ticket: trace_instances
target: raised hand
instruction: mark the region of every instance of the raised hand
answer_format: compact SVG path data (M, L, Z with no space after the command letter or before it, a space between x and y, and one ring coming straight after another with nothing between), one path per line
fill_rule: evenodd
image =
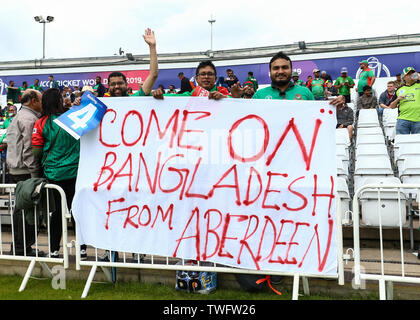
M147 28L143 36L145 42L150 46L156 46L156 41L154 33L155 32L150 29L151 28Z
M241 87L238 81L237 83L233 84L230 88L231 94L233 98L240 98L244 93L244 88L241 88Z

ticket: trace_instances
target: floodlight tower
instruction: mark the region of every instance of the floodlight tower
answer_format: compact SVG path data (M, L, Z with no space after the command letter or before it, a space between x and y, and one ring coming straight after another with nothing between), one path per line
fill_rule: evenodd
M41 59L45 59L45 27L46 23L50 23L54 21L54 17L52 16L47 16L45 20L42 16L35 16L34 19L35 21L43 24L43 58Z
M215 18L214 20L212 14L210 20L207 21L210 23L211 27L211 45L210 52L214 51L213 50L213 23L217 22L216 21Z

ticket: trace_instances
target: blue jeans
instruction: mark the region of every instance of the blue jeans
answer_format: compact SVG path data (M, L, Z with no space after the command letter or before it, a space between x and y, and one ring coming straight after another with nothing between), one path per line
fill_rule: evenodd
M399 119L397 119L396 128L396 134L416 134L420 133L420 122L415 122L407 120Z
M317 100L325 100L325 98L323 97L314 97L316 101Z

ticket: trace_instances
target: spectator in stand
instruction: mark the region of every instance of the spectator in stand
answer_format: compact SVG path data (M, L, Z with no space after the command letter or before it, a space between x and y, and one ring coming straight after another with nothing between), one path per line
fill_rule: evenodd
M372 93L372 88L369 86L365 86L363 89L363 95L358 98L357 103L357 108L358 110L363 109L376 109L377 103L377 99Z
M179 90L178 94L183 94L185 92L190 92L192 91L192 87L189 80L185 77L183 72L181 72L178 74L178 78L181 80L181 84L180 91Z
M75 98L75 96L70 87L66 85L63 89L62 94L64 99L67 98L71 99L70 100L70 102L74 102Z
M378 114L380 118L381 120L382 118L383 112L385 108L389 108L392 101L393 102L396 98L396 90L395 81L389 81L387 84L387 89L383 92L381 94L379 98L379 102Z
M327 73L327 72L323 70L321 73L321 77L326 83L328 80L332 82L333 81L330 75L328 74Z
M199 95L204 92L208 91L208 95L209 99L213 99L218 100L229 96L229 91L224 87L220 86L216 86L216 82L217 76L216 68L210 60L206 60L199 63L198 67L196 69L196 77L198 85L192 92L185 92L181 94L178 93L178 96L195 96ZM171 94L163 94L162 90L158 89L153 92L153 97L157 99L164 99L164 96L175 96ZM237 88L238 85L234 85L233 87Z
M96 96L99 97L103 97L105 93L106 89L104 85L102 83L101 77L99 76L97 76L95 80L96 82L96 84L93 89L97 93Z
M226 70L227 78L226 76L225 81L229 89L235 84L239 82L239 81L237 77L234 73L232 69L228 69Z
M336 128L347 128L349 135L350 141L352 141L353 133L354 114L353 110L349 107L348 107L346 103L341 103L337 105L336 111L337 123Z
M248 81L252 82L254 88L254 92L256 92L257 91L259 86L258 83L257 79L254 76L252 71L250 71L248 72L248 76L245 81L245 82L249 82Z
M312 93L307 87L294 85L292 81L292 61L288 56L281 52L279 52L272 57L269 63L269 74L271 81L271 85L259 90L254 94L253 99L274 99L297 100L314 100L314 97ZM340 96L330 101L329 104L336 105L341 102L344 102L344 97Z
M343 95L345 98L346 103L350 103L351 101L351 96L350 89L354 87L355 84L353 79L349 76L348 77L348 72L346 67L341 68L341 76L337 78L334 84L334 85L337 89L339 95Z
M400 73L396 74L396 80L394 81L395 83L396 89L397 89L403 85L404 84Z
M74 94L76 98L80 96L80 93L79 86L74 86L73 94Z
M332 81L328 80L326 82L326 92L328 96L329 97L338 96L338 91L333 84Z
M15 116L16 116L17 110L16 106L14 106L12 102L7 103L9 104L4 109L4 114L1 119L2 121L0 125L0 129L7 129ZM6 158L7 138L6 140L7 134L7 130L0 138L0 143L1 155L4 160Z
M364 88L367 86L372 87L375 82L375 77L374 73L369 67L368 61L366 60L362 60L363 61L359 62L360 65L360 69L362 69L362 71L360 74L358 83L357 88L359 97L363 95L364 93Z
M166 93L164 86L161 84L157 86L159 87L157 88L161 89L163 93Z
M7 97L6 95L7 101L11 101L14 103L20 103L20 92L19 88L14 86L14 81L10 79L9 84L6 90L7 90Z
M252 98L255 93L256 92L254 88L255 88L254 83L250 81L246 81L243 85L243 91L242 98L247 99L252 99Z
M49 78L48 76L49 81L47 83L47 88L59 88L58 82L54 80L54 79L53 75L49 75Z
M58 88L52 88L45 91L42 97L42 107L41 118L35 122L32 138L32 150L38 164L38 168L43 168L43 176L48 179L49 183L58 185L63 189L66 195L67 204L71 205L75 191L75 187L78 167L80 147L80 142L58 126L53 120L54 120L66 111L63 106L63 97ZM55 204L55 211L52 213L50 223L50 258L58 258L62 233L62 221L61 198L58 192L53 191L53 195ZM81 245L81 256L83 260L86 256L86 245ZM80 105L80 97L75 103Z
M390 104L391 108L399 107L399 115L397 119L396 130L396 134L415 134L420 133L420 89L419 74L411 67L405 67L402 73L405 84L396 91L397 98Z
M227 90L228 88L228 86L225 81L225 77L221 76L218 79L217 84L216 82L216 86L221 86L226 88Z
M305 86L309 85L307 84L314 78L310 75L307 76L307 80L304 84Z
M297 72L292 72L292 78L293 82L295 85L304 86L304 82L300 79L299 78L299 73Z
M174 94L178 93L177 92L174 85L170 85L169 88L168 92L166 93Z
M328 99L325 81L320 76L320 70L315 68L313 71L314 77L313 79L308 82L307 86L311 91L313 93L315 100L324 100Z
M7 132L7 155L6 160L9 171L10 183L17 183L32 178L40 177L40 169L32 152L32 136L34 125L40 116L42 95L39 91L30 89L25 91L22 97L22 106L19 112L9 126ZM44 256L44 252L40 251L36 251L31 247L35 243L36 235L34 227L29 225L27 221L23 221L22 211L15 209L13 216L13 226L15 247L11 249L11 254L33 256Z
M28 88L36 90L42 93L44 91L42 87L39 84L39 79L35 79L34 82L35 83Z
M25 90L28 89L28 85L26 81L24 81L23 80L22 85L23 86L19 87L20 101L21 99L21 98Z

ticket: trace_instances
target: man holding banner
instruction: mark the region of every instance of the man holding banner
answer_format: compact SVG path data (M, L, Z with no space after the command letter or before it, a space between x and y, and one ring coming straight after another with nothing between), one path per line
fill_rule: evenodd
M153 96L157 99L163 99L164 96L207 96L211 99L218 100L225 98L229 96L229 91L224 87L220 86L216 86L217 76L216 68L213 63L209 60L200 62L196 70L196 78L198 85L193 91L189 92L188 91L180 94L164 94L162 90L158 89L153 92Z

